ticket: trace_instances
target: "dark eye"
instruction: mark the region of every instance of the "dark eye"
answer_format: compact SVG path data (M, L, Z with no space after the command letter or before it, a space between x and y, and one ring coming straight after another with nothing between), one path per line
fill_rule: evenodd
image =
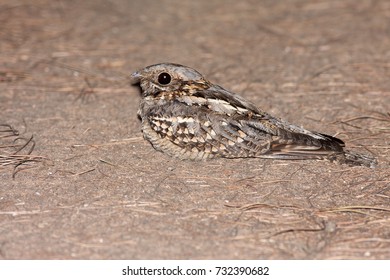
M164 72L162 73L160 73L158 77L158 82L162 85L168 85L171 81L171 77L168 73Z

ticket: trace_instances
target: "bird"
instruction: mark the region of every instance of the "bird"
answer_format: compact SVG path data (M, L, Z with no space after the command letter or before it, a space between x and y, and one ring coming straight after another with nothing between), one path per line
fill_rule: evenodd
M308 130L271 115L239 95L210 82L200 73L194 69L183 65L172 63L161 63L148 66L131 74L132 83L141 87L141 100L137 114L141 121L141 125L144 138L151 143L155 149L171 156L184 160L205 160L215 158L255 158L289 160L327 160L352 166L364 166L372 168L376 166L376 159L370 156L346 150L344 142L336 137Z

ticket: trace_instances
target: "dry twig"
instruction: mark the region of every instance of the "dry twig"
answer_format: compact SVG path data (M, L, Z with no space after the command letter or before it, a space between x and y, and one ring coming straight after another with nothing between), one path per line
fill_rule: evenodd
M45 158L41 156L31 155L35 147L35 142L32 135L30 138L19 137L19 132L10 125L6 124L0 124L0 139L4 140L0 144L0 167L13 166L13 170L12 177L15 178L16 174L25 168L21 167L30 164L28 163L37 162L42 162Z

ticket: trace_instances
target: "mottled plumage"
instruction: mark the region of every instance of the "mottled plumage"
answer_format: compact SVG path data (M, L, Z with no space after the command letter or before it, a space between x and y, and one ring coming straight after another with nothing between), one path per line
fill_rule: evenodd
M191 68L176 64L164 63L149 66L132 74L133 81L140 84L142 91L142 98L138 114L142 121L142 128L144 136L156 149L173 156L183 159L204 159L217 157L232 158L252 157L282 159L327 159L351 165L360 165L373 167L376 161L369 157L344 150L344 142L337 138L317 132L312 132L274 117L263 111L242 97L208 81L198 72Z

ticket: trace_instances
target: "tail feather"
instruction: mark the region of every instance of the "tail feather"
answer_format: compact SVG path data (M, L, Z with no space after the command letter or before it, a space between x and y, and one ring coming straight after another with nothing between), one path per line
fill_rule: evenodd
M290 133L275 139L271 144L269 151L261 157L267 158L300 160L301 159L324 159L341 164L346 164L350 166L364 166L373 168L378 164L374 157L345 150L345 145L343 141L335 137L324 134L309 132L309 134L297 133Z
M350 166L363 166L371 168L375 168L377 164L377 160L373 157L366 155L353 152L349 151L345 151L340 153L336 153L330 154L324 158L334 162L336 162L340 164L346 164Z

